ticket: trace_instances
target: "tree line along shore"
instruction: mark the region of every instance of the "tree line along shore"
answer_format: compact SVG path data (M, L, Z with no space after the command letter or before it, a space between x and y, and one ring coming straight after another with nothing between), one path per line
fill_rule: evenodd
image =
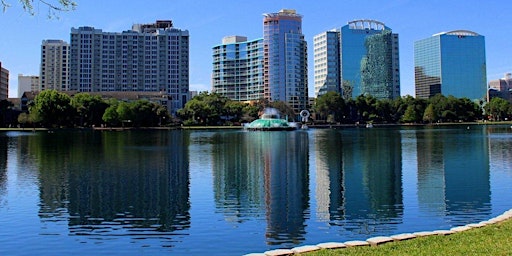
M160 127L170 128L215 127L223 126L230 127L237 127L257 119L265 108L272 107L280 111L281 115L291 121L303 121L298 114L284 102L278 101L270 102L264 98L250 103L234 101L215 93L202 92L189 101L172 116L165 106L144 99L128 102L112 99L104 99L99 96L86 93L79 93L72 96L53 90L45 90L38 94L33 101L28 104L28 111L22 113L6 100L0 101L0 128L93 128L98 129ZM457 98L439 94L429 99L422 99L406 96L395 99L378 99L369 95L361 95L355 98L344 98L337 92L329 92L315 99L309 111L313 114L307 121L309 127L347 127L367 124L384 125L412 125L478 123L510 122L512 118L512 103L500 98L493 98L490 102L480 101L472 101L466 98Z

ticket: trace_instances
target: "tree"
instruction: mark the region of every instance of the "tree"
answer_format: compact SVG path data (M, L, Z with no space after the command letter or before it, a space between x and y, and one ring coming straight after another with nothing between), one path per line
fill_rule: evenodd
M496 98L492 98L490 102L485 106L486 113L491 116L493 120L498 121L500 121L504 119L509 113L511 106L511 104L507 101L501 98L495 97Z
M416 105L409 105L406 110L401 120L402 122L407 123L415 123L419 121L420 119L420 115L415 106Z
M221 123L221 117L224 112L224 108L229 99L216 93L203 92L196 96L186 103L184 108L178 111L178 116L184 120L184 123L188 125L190 124L194 125L217 125Z
M99 125L102 123L102 117L104 113L108 106L101 97L97 95L93 96L87 93L79 93L75 94L71 100L71 104L74 108L78 118L80 126L84 126Z
M110 105L105 111L102 117L102 120L106 123L112 126L117 126L120 122L119 115L118 117L117 110L117 105Z
M224 114L226 118L230 121L235 122L240 122L244 112L244 108L246 104L239 102L230 100L225 103L224 110Z
M435 111L434 106L432 103L430 103L425 110L423 117L423 121L431 123L437 122L438 118L437 112Z
M77 3L72 0L19 0L19 4L20 3L24 11L25 11L32 15L36 14L34 10L35 9L34 5L35 3L44 5L48 7L48 18L57 17L57 12L72 11L77 7ZM7 0L0 0L4 12L11 6Z
M346 106L345 102L340 94L336 92L328 92L316 98L313 108L316 114L318 119L327 120L335 122L339 122L342 121L343 117L344 110Z
M59 92L55 90L44 90L35 97L33 104L29 107L29 111L31 114L35 122L41 122L43 125L48 127L53 126L72 126L72 118L74 115L74 110L71 104L71 98L66 94Z

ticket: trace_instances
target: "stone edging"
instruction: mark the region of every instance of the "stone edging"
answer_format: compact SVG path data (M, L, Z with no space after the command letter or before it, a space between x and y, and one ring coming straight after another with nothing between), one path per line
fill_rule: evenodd
M339 249L358 246L375 246L389 242L400 241L421 237L435 235L439 235L443 236L465 231L470 229L483 227L491 224L495 224L512 218L512 209L511 209L498 216L482 222L469 224L462 226L454 227L448 230L441 230L417 232L393 235L388 237L384 236L379 236L370 238L364 241L360 240L347 241L342 243L340 242L332 242L322 243L315 245L306 245L297 247L290 249L278 249L267 251L263 253L252 253L244 255L246 256L271 256L294 255L325 249Z

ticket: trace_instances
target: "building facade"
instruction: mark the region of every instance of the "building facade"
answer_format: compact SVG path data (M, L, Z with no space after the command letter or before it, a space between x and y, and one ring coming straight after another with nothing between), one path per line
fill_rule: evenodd
M263 39L258 39L247 41L247 37L239 36L230 36L224 38L221 44L213 47L213 63L212 86L212 92L217 93L232 100L239 101L254 101L264 98L264 83L263 76L264 72L263 49Z
M354 98L362 94L371 95L379 99L392 99L400 97L399 37L381 22L374 20L365 19L351 21L341 28L321 33L315 37L314 61L315 65L315 93L317 97L328 91L335 91L343 94L344 98Z
M483 36L471 31L463 30L450 31L436 34L431 37L414 42L415 87L415 93L417 98L422 98L426 99L440 93L446 96L451 95L458 98L466 98L474 100L479 99L483 99L486 95L487 88L486 71L485 38Z
M308 98L307 56L307 44L302 33L302 16L294 10L283 9L277 13L270 13L264 14L263 24L264 32L263 38L264 50L264 94L265 98L271 101L282 101L287 103L297 114L302 110L307 108Z
M341 93L340 67L340 34L338 30L332 30L321 33L315 36L313 40L314 44L314 84L315 98L331 91Z
M8 99L9 89L9 71L3 67L1 61L0 63L0 100L6 100Z
M512 73L506 73L504 77L504 78L493 80L492 79L489 83L488 90L487 99L489 102L492 98L497 97L504 99L512 103Z
M134 24L131 30L120 32L104 32L100 29L89 27L71 28L70 79L70 90L85 92L112 91L130 91L163 92L168 93L169 99L167 109L174 115L178 109L182 109L189 98L189 31L174 28L171 20L164 20L149 24Z
M34 76L18 74L18 88L17 97L20 99L24 92L35 92L40 91L40 81L39 76Z
M68 43L62 40L43 40L41 47L41 58L39 80L40 84L37 90L41 91L47 89L51 89L59 91L65 91L69 90L69 59L70 47Z

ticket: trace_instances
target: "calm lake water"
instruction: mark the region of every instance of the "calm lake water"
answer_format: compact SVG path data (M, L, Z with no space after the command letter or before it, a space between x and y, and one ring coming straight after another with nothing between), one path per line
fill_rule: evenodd
M366 239L370 237L428 230L446 229L491 218L512 208L512 129L508 126L476 126L445 127L383 128L316 129L288 132L255 132L215 130L207 131L113 131L3 132L0 136L0 255L80 255L103 254L147 255L165 254L176 255L236 255L324 242Z

